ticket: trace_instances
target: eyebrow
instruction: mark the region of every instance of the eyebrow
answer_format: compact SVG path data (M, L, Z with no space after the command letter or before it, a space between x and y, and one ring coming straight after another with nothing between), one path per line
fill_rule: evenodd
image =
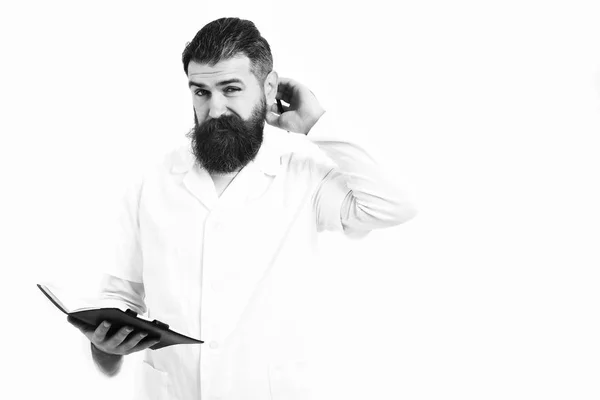
M243 86L245 86L243 81L237 78L233 78L233 79L224 80L217 83L216 86L224 86L229 84L236 83L240 84ZM190 80L189 83L189 87L195 86L200 88L204 88L208 86L202 83L194 82Z

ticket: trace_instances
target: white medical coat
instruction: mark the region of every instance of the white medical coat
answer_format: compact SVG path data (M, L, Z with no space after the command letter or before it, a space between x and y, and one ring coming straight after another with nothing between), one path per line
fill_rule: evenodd
M145 352L137 397L145 399L259 400L270 399L310 399L309 364L303 343L302 327L309 317L304 311L303 300L310 296L310 270L320 230L336 230L359 237L373 229L396 225L413 217L416 212L403 187L393 182L361 148L338 138L327 125L329 117L326 113L306 136L265 126L263 144L256 158L241 170L219 198L210 175L196 163L188 144L171 152L157 165L149 169L125 196L118 226L115 264L109 268L102 292L104 299L119 300L151 318L168 323L172 329L206 342L201 345L178 345Z

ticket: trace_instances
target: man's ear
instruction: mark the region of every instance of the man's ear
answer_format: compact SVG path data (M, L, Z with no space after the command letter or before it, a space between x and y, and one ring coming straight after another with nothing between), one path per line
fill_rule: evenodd
M264 83L264 90L267 106L275 103L278 86L279 81L277 72L273 69L267 76Z

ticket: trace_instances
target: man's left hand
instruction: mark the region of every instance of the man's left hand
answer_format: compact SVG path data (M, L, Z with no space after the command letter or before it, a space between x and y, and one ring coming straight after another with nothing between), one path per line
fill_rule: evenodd
M272 104L267 111L266 121L271 125L285 130L298 133L307 134L325 112L313 93L305 86L294 80L287 78L279 78L278 90L276 95L276 99L285 101L289 106L283 105L283 112L280 114L276 103Z

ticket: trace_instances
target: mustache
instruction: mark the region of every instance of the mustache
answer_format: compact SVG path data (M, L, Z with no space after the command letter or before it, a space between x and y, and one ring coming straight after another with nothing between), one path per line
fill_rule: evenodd
M198 149L202 149L207 153L211 152L214 157L231 158L242 160L252 158L253 154L262 142L262 135L258 135L252 130L248 128L246 123L237 116L232 115L206 121L200 126L195 128L195 142Z
M215 119L210 119L206 121L200 126L196 123L194 128L198 133L202 132L208 135L222 135L227 134L233 132L238 132L243 131L246 127L246 123L238 116L234 114L230 115L222 116Z
M199 124L195 108L194 110L194 126L188 136L206 131L208 133L225 133L226 130L237 132L250 131L260 128L262 130L266 122L266 115L267 111L266 106L266 101L263 101L254 108L250 117L246 120L242 119L239 115L235 114L223 115L218 118L213 118L205 120L200 126Z

